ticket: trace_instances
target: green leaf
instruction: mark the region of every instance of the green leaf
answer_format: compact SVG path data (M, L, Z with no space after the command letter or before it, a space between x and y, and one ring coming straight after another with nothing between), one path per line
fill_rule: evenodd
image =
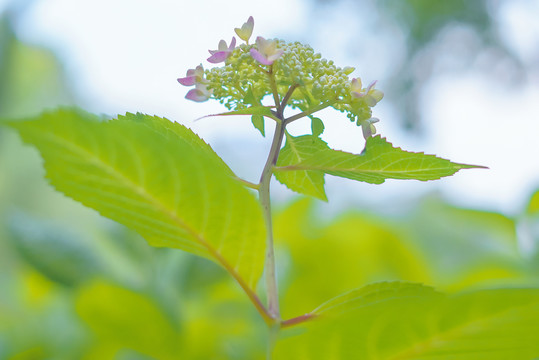
M322 140L316 136L306 135L298 137L294 137L286 133L286 143L280 152L279 157L277 162L277 166L284 167L294 164L300 163L304 160L311 157L313 153L316 153L327 148L327 144ZM321 171L307 171L281 172L275 172L276 179L291 190L299 193L316 197L327 202L327 198L324 188L324 173Z
M539 212L539 190L532 195L528 204L527 211L528 214L533 214Z
M325 127L321 119L316 117L311 117L311 127L312 135L316 137L319 137L323 132Z
M432 288L418 283L413 283L395 281L391 282L383 282L371 284L358 289L355 289L336 297L324 303L310 313L316 316L322 315L326 316L328 315L332 316L341 315L348 311L352 311L356 309L392 299L396 299L432 296L440 296L441 294L437 292Z
M406 231L386 217L379 217L366 213L346 213L328 224L328 219L317 215L308 198L304 198L276 215L274 222L276 245L285 247L293 261L287 269L286 282L282 282L283 289L281 293L282 315L287 319L314 309L327 300L356 287L360 284L368 284L389 279L396 280L404 280L417 283L431 283L431 272L424 256L416 247Z
M261 106L256 105L258 106L252 106L248 108L239 110L237 110L226 112L216 114L212 114L201 117L200 119L208 117L220 116L243 115L256 115L265 116L273 118L275 117L271 111L271 107Z
M261 115L252 115L251 119L252 123L257 130L259 130L263 137L264 136L265 138L265 124L264 117Z
M389 142L379 136L368 138L363 154L358 155L346 152L333 150L328 148L317 151L308 158L295 164L275 169L279 171L315 170L322 171L328 174L374 184L381 184L387 179L414 179L422 181L433 180L452 175L460 169L485 167L455 163L448 160L429 155L404 151L402 149L393 147Z
M392 352L390 359L416 359L443 355L456 357L460 360L491 359L531 359L539 355L539 343L536 338L539 331L539 289L502 289L481 291L453 296L443 300L435 307L418 311L417 318L404 328L416 336L405 341L394 341L401 346ZM402 318L411 319L410 315L403 314Z
M249 87L247 91L243 100L244 103L254 105L261 105L260 103L260 99L255 96L251 85L249 85Z
M47 177L55 188L68 196L137 231L153 246L178 248L213 260L233 275L243 288L254 287L262 272L264 255L264 227L260 207L255 197L237 181L233 173L207 144L186 127L157 117L128 114L107 122L98 122L96 116L80 111L66 109L43 114L33 121L13 122L12 126L18 130L25 142L35 145L44 159Z
M281 359L351 359L372 360L376 359L393 360L439 359L482 360L533 359L539 355L539 343L536 338L539 331L539 289L501 289L499 290L486 290L449 296L430 296L427 290L426 296L395 297L347 311L343 316L331 317L304 323L307 331L299 335L283 338L276 350L275 357Z

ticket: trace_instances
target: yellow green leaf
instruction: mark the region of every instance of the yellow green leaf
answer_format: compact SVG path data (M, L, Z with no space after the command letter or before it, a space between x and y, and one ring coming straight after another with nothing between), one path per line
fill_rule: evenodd
M237 181L233 173L207 144L186 127L161 118L138 114L127 114L115 120L103 122L93 115L77 110L62 109L44 114L30 121L12 122L11 126L18 130L24 141L37 147L45 161L46 176L57 190L110 218L136 230L153 246L178 248L207 258L219 264L232 274L244 288L251 292L262 272L264 255L264 226L260 207L254 195Z
M292 190L299 193L316 197L327 202L327 199L324 188L324 172L315 170L303 170L299 171L287 172L279 171L274 174L277 180ZM286 143L279 155L277 163L277 167L284 167L299 163L308 158L314 153L327 148L327 144L317 136L307 135L296 137L286 134Z

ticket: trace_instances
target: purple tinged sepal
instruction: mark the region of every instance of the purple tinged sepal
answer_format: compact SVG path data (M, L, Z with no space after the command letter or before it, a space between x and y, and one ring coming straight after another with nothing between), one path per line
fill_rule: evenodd
M250 50L250 54L255 60L264 65L270 65L274 62L269 60L257 50L253 48L251 49Z
M198 83L205 83L209 82L204 78L204 70L202 65L198 65L195 69L189 69L186 74L186 77L182 78L178 78L177 80L181 85L188 86L192 86L197 84Z
M376 133L376 129L374 125L372 124L379 122L379 118L371 118L361 122L361 125L364 138L367 139Z
M207 89L206 85L205 84L197 83L195 88L190 90L185 97L186 99L191 100L197 102L202 102L206 101L211 97L212 91Z
M212 91L207 89L208 80L204 78L204 70L202 65L198 65L195 69L189 69L187 72L186 77L177 79L179 83L185 86L195 86L195 88L190 90L187 94L186 98L193 101L200 102L208 100L211 97Z
M223 40L220 41L218 45L218 49L216 50L209 50L209 51L211 55L207 60L208 62L213 63L217 63L224 62L230 55L235 48L236 44L236 39L237 38L233 37L230 43L230 46L227 46L226 42Z
M257 49L253 48L250 51L251 56L260 63L264 65L271 65L284 54L284 50L277 48L277 42L274 40L267 40L259 36L256 40Z
M363 99L368 106L371 107L375 106L384 96L383 92L374 88L376 81L372 81L366 89L362 89L362 83L360 78L353 78L350 85L351 95L354 98L359 98Z

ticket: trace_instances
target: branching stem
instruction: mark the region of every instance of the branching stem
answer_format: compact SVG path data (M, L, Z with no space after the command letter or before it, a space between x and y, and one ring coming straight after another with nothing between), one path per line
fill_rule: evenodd
M257 190L259 189L259 184L256 184L243 179L238 177L235 178L242 183L244 185L249 188Z
M330 106L336 102L335 100L331 100L320 104L319 105L302 112L298 114L292 116L288 118L284 119L285 124L287 125L292 122L299 119L310 115L314 113Z
M268 76L274 99L276 108L275 114L276 118L276 125L272 143L266 163L263 169L258 187L259 195L259 200L262 206L266 229L265 277L268 306L268 311L270 315L276 322L280 322L280 316L278 292L276 277L272 221L270 193L270 185L273 169L276 164L285 131L285 124L283 120L283 109L295 88L293 85L286 95L282 103L280 102L272 66L270 66Z
M273 71L272 65L267 73L269 80L276 108L272 113L276 124L272 142L269 154L261 175L259 184L245 184L259 191L259 201L262 207L266 228L266 243L265 266L264 264L267 301L267 311L270 317L269 328L269 339L267 359L271 359L271 354L280 329L282 325L279 306L279 300L276 276L273 234L270 193L270 184L273 173L279 154L281 146L285 133L287 124L296 119L310 114L323 108L331 105L331 103L324 103L322 108L319 106L311 111L307 111L285 120L284 115L284 109L298 86L297 83L291 86L281 101L278 92ZM302 319L291 319L285 326L291 326L296 322L300 322L305 321Z
M284 119L284 109L288 103L295 89L300 85L297 84L293 84L289 89L278 108L278 116L282 119Z

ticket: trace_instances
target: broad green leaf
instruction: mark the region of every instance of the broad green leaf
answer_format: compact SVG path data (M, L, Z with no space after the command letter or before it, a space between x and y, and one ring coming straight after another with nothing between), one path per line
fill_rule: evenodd
M454 163L448 160L429 155L404 151L402 149L393 147L389 142L379 136L368 138L363 154L358 155L346 152L333 150L328 148L319 150L307 158L295 164L275 169L283 171L295 171L318 170L332 175L375 184L381 184L387 179L414 179L422 181L433 180L452 175L460 169L473 168L481 168L481 166L470 165Z
M137 231L153 246L178 248L211 259L226 269L245 287L254 287L262 271L264 254L264 227L260 207L254 196L236 180L232 172L206 143L184 126L156 117L129 114L108 122L98 122L96 116L76 110L61 110L40 115L36 120L10 123L19 132L25 142L35 145L44 159L47 177L56 189L107 216Z
M417 283L413 283L394 281L392 282L383 282L371 284L358 289L355 289L340 295L324 303L310 313L316 316L323 315L328 315L332 316L341 315L346 312L376 303L392 299L396 299L431 296L441 295L430 287Z
M338 317L327 317L305 322L303 333L294 336L294 328L290 329L278 346L274 357L281 359L324 359L399 360L438 359L483 360L533 359L539 356L539 342L536 337L539 332L539 289L502 289L498 290L486 290L449 296L430 296L427 291L426 296L396 297L351 310Z
M311 117L311 128L312 134L314 137L318 137L323 133L324 129L324 125L321 119L316 117Z
M528 359L539 357L539 343L537 336L539 332L539 289L502 289L500 290L482 291L450 297L441 302L438 307L428 309L418 316L417 320L412 322L408 328L410 332L415 324L420 325L415 330L415 337L407 341L402 341L402 345L398 351L393 351L390 359L413 359L447 355L458 356L458 360L493 359Z
M259 130L263 137L264 136L265 138L265 125L264 116L260 115L252 115L251 120L252 123L257 130Z
M306 159L310 158L313 154L325 149L327 149L327 144L322 140L316 136L307 135L296 137L286 134L286 143L279 155L277 166L282 167L300 163ZM299 193L316 197L327 202L327 199L324 188L324 173L321 171L307 171L279 172L275 173L277 180L292 190Z
M157 135L165 137L168 140L173 142L177 141L186 142L195 149L205 153L210 161L216 166L221 167L232 174L232 173L228 166L222 161L208 144L197 135L189 129L177 123L171 121L165 118L138 113L134 114L128 113L125 115L118 115L116 121L122 121L128 124L131 123L136 124L142 127L147 131L151 131Z
M284 318L290 318L314 309L324 302L342 293L369 283L391 280L400 280L421 283L431 283L431 272L427 265L427 260L410 238L407 232L386 218L379 218L367 213L351 213L345 214L328 224L327 216L319 218L307 198L303 198L280 213L274 219L276 245L287 251L289 258L294 260L286 268L287 277L280 282L281 290L281 311Z

